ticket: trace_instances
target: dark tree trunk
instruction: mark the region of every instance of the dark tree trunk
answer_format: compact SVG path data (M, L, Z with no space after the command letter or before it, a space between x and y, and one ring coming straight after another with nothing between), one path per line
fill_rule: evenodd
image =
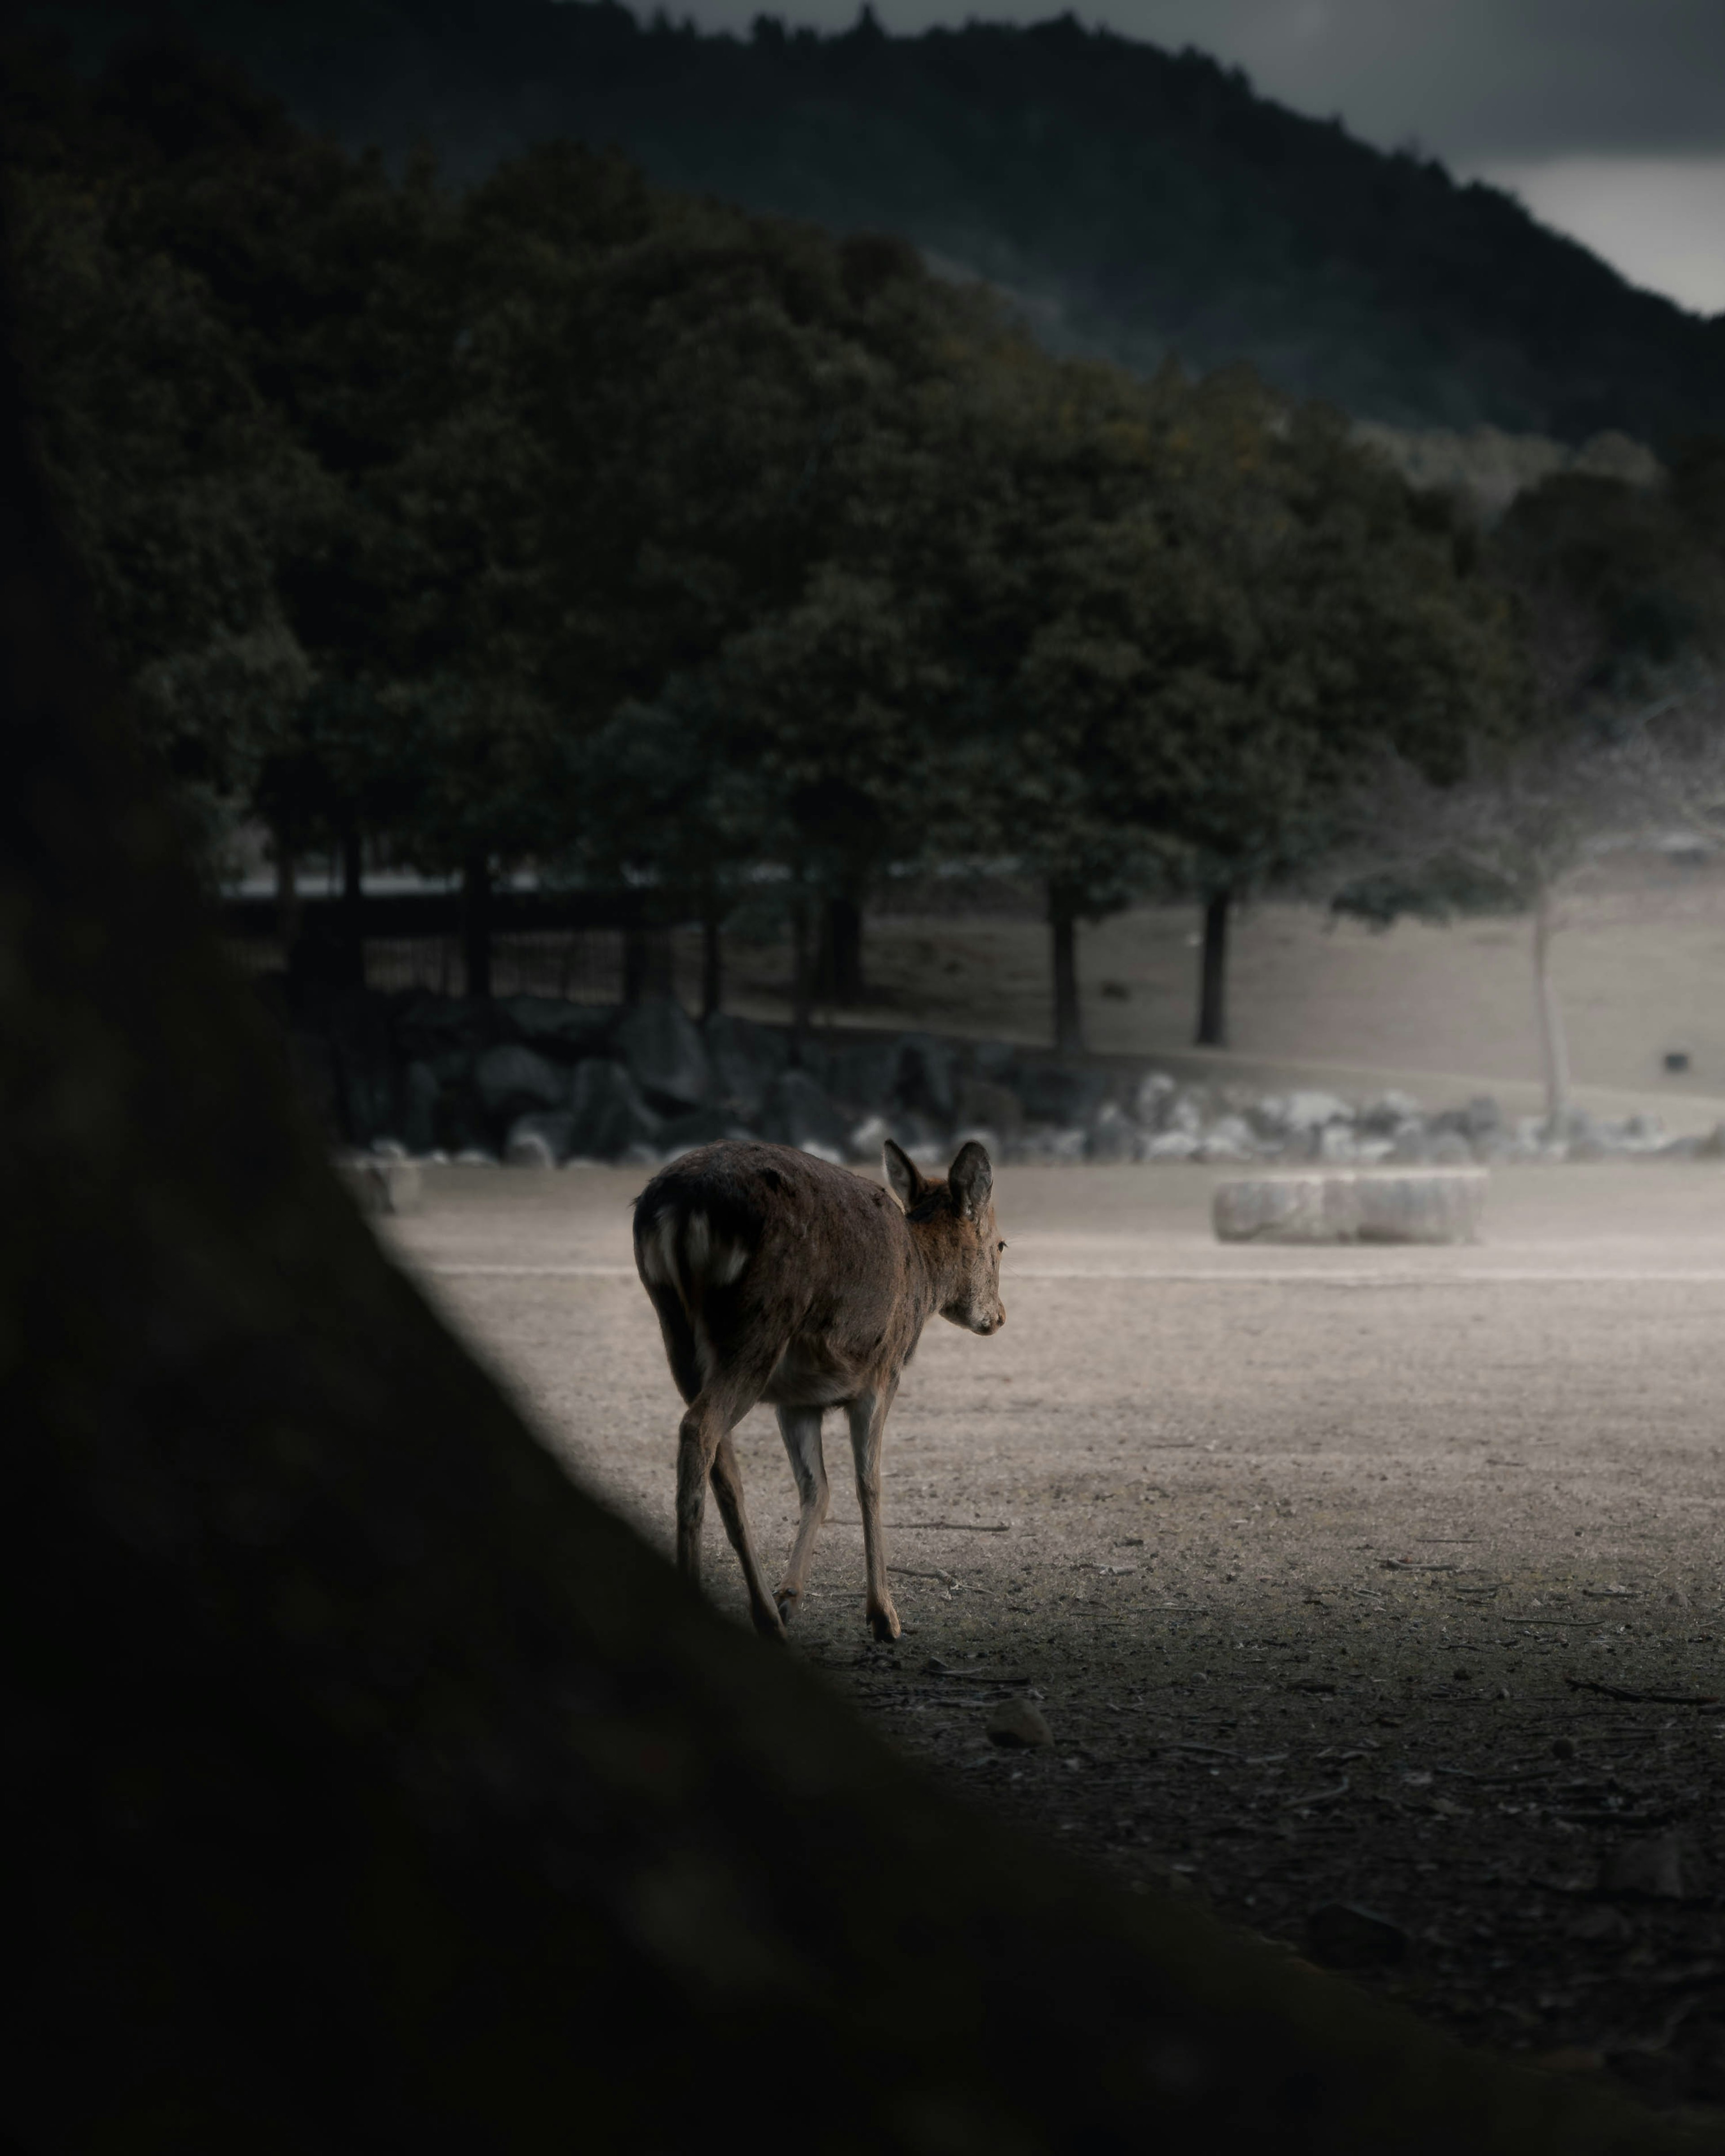
M814 970L810 929L810 901L805 891L798 891L794 900L792 920L793 942L792 1024L793 1034L800 1042L812 1027L814 996Z
M674 947L670 932L665 927L638 922L624 931L624 1002L632 1007L647 998L671 997L675 992Z
M284 833L274 834L276 926L285 966L290 973L293 969L293 952L300 932L300 912L295 853Z
M0 1589L10 1660L8 1935L28 1974L6 2028L6 2134L21 2148L539 2152L691 2148L708 2138L743 2043L770 2028L781 2102L820 2147L1222 2149L1677 2152L1695 2137L1588 2085L1496 2061L1186 1906L1125 1893L957 1799L788 1657L744 1636L578 1485L357 1219L290 1088L287 1066L226 968L112 684L20 426L0 313L0 692L12 782L0 792L0 1404L13 1534Z
M864 1001L865 989L863 960L863 911L855 899L845 894L829 898L824 909L819 993L823 1000L841 1008L854 1008Z
M492 993L492 880L489 855L483 849L476 849L469 855L464 868L462 930L466 996L487 1000Z
M1219 1048L1227 1045L1226 1001L1228 936L1233 899L1232 891L1225 887L1207 899L1204 916L1196 1045Z
M342 883L336 945L341 984L348 987L363 987L365 981L363 865L363 839L357 829L349 828L342 832L341 847Z
M710 913L702 921L701 1014L703 1019L718 1015L721 1010L723 979L721 924L716 913Z
M1055 1047L1060 1053L1081 1053L1084 1046L1076 956L1076 913L1068 895L1055 888L1050 891L1049 915L1052 947Z

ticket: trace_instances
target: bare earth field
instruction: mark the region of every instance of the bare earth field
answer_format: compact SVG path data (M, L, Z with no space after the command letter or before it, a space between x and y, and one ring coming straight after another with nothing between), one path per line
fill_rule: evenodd
M1135 1885L1171 1884L1266 1936L1340 1960L1465 2037L1624 2076L1656 2101L1725 2102L1725 1722L1718 1550L1725 1362L1725 1169L1619 1163L1495 1173L1484 1242L1471 1250L1224 1250L1209 1239L1210 1169L1006 1168L998 1182L1009 1325L993 1341L932 1324L888 1429L885 1506L903 1640L876 1648L863 1629L860 1549L839 1417L828 1424L835 1504L793 1645L929 1769ZM588 1168L542 1176L475 1168L432 1171L425 1213L390 1224L389 1240L578 1475L668 1548L677 1401L629 1250L629 1207L641 1173ZM738 1433L753 1520L769 1568L789 1548L793 1487L772 1417L757 1411ZM1056 1738L1052 1751L1001 1751L984 1738L988 1707L1019 1691L1037 1700ZM708 1589L745 1622L738 1573L710 1507ZM1332 1940L1307 1921L1327 1902L1360 1904L1394 1928Z
M1183 1072L1276 1086L1304 1080L1365 1092L1400 1084L1433 1106L1455 1104L1484 1086L1517 1114L1541 1105L1528 925L1524 920L1475 919L1442 927L1408 921L1380 934L1307 906L1275 903L1246 909L1232 935L1230 1054L1191 1051L1199 956L1194 908L1142 907L1080 931L1079 959L1086 1040L1094 1050L1153 1057ZM1602 1114L1663 1111L1674 1129L1704 1128L1725 1109L1725 865L1686 866L1659 857L1622 857L1599 866L1565 899L1553 961L1581 1101ZM874 1002L846 1019L1046 1044L1050 1025L1048 931L1036 919L896 914L870 920L865 959ZM788 1009L788 952L740 946L729 954L730 1001L746 1014L783 1019ZM684 955L690 1008L698 1007L698 953L691 942ZM1666 1073L1662 1059L1672 1051L1691 1058L1686 1073Z

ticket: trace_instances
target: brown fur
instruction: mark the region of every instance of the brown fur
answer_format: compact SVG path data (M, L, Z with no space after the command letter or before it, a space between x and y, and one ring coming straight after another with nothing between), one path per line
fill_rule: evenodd
M961 1148L944 1183L925 1179L899 1147L888 1141L884 1164L898 1204L880 1187L799 1151L742 1140L694 1150L660 1172L636 1201L634 1237L638 1270L659 1317L672 1373L688 1406L679 1430L677 1559L684 1576L698 1582L705 1494L709 1480L743 1571L757 1629L780 1636L802 1593L829 1498L820 1436L824 1409L842 1406L849 1420L864 1535L868 1620L878 1639L896 1638L901 1626L888 1591L880 1509L881 1437L900 1378L932 1314L985 1334L1004 1324L990 1163L974 1141ZM768 1595L752 1544L731 1431L757 1402L774 1406L802 1500L798 1533L776 1595Z

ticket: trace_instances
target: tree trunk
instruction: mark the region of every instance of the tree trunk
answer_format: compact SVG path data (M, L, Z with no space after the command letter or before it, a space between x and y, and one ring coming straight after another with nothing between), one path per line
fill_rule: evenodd
M489 999L492 991L491 950L492 879L489 855L481 848L470 852L464 868L462 917L463 952L465 973L465 993L470 998Z
M1537 1004L1546 1097L1547 1130L1555 1137L1562 1135L1568 1116L1570 1082L1566 1033L1562 1010L1550 971L1550 945L1556 929L1549 891L1542 888L1535 905L1532 942Z
M819 990L822 998L841 1008L854 1008L863 1000L865 991L863 965L863 915L860 905L850 895L831 896L825 905Z
M814 970L810 917L810 903L806 891L799 889L793 901L792 919L793 942L792 1031L799 1042L812 1027L814 998Z
M1200 987L1196 1045L1202 1047L1222 1048L1227 1045L1226 1002L1227 951L1233 892L1225 886L1209 897L1204 906L1200 973Z
M292 971L294 947L300 932L300 914L295 855L285 834L280 832L274 835L276 926L285 969Z
M639 922L624 930L624 1003L632 1007L645 998L670 997L675 993L674 950L670 932L664 927Z
M1084 1047L1076 957L1076 916L1069 897L1057 888L1052 888L1049 897L1049 919L1051 932L1053 976L1055 1047L1060 1053L1081 1053Z
M341 844L342 887L340 905L340 922L336 942L340 977L343 987L364 987L365 980L363 866L363 839L357 829L349 828L342 831Z
M720 921L716 912L709 912L702 921L701 1014L703 1020L720 1014L722 1003L722 955Z

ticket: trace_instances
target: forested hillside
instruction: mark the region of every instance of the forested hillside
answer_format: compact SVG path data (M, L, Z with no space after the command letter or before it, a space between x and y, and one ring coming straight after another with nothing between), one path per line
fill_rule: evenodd
M506 156L558 134L622 145L660 182L850 230L880 228L912 238L938 266L983 275L1014 293L1045 342L1149 370L1169 354L1200 370L1245 360L1277 388L1400 426L1494 426L1576 441L1609 428L1657 444L1725 424L1725 317L1706 323L1626 283L1586 250L1538 225L1513 200L1413 154L1388 155L1256 96L1244 76L1192 51L1173 54L1060 18L1026 29L979 23L910 38L886 36L866 13L848 33L824 38L762 18L747 42L637 19L610 0L370 0L370 4L259 9L230 0L187 0L172 14L190 34L241 59L308 121L398 153L429 141L452 177L476 178ZM56 5L30 13L67 25L93 59L136 8Z

